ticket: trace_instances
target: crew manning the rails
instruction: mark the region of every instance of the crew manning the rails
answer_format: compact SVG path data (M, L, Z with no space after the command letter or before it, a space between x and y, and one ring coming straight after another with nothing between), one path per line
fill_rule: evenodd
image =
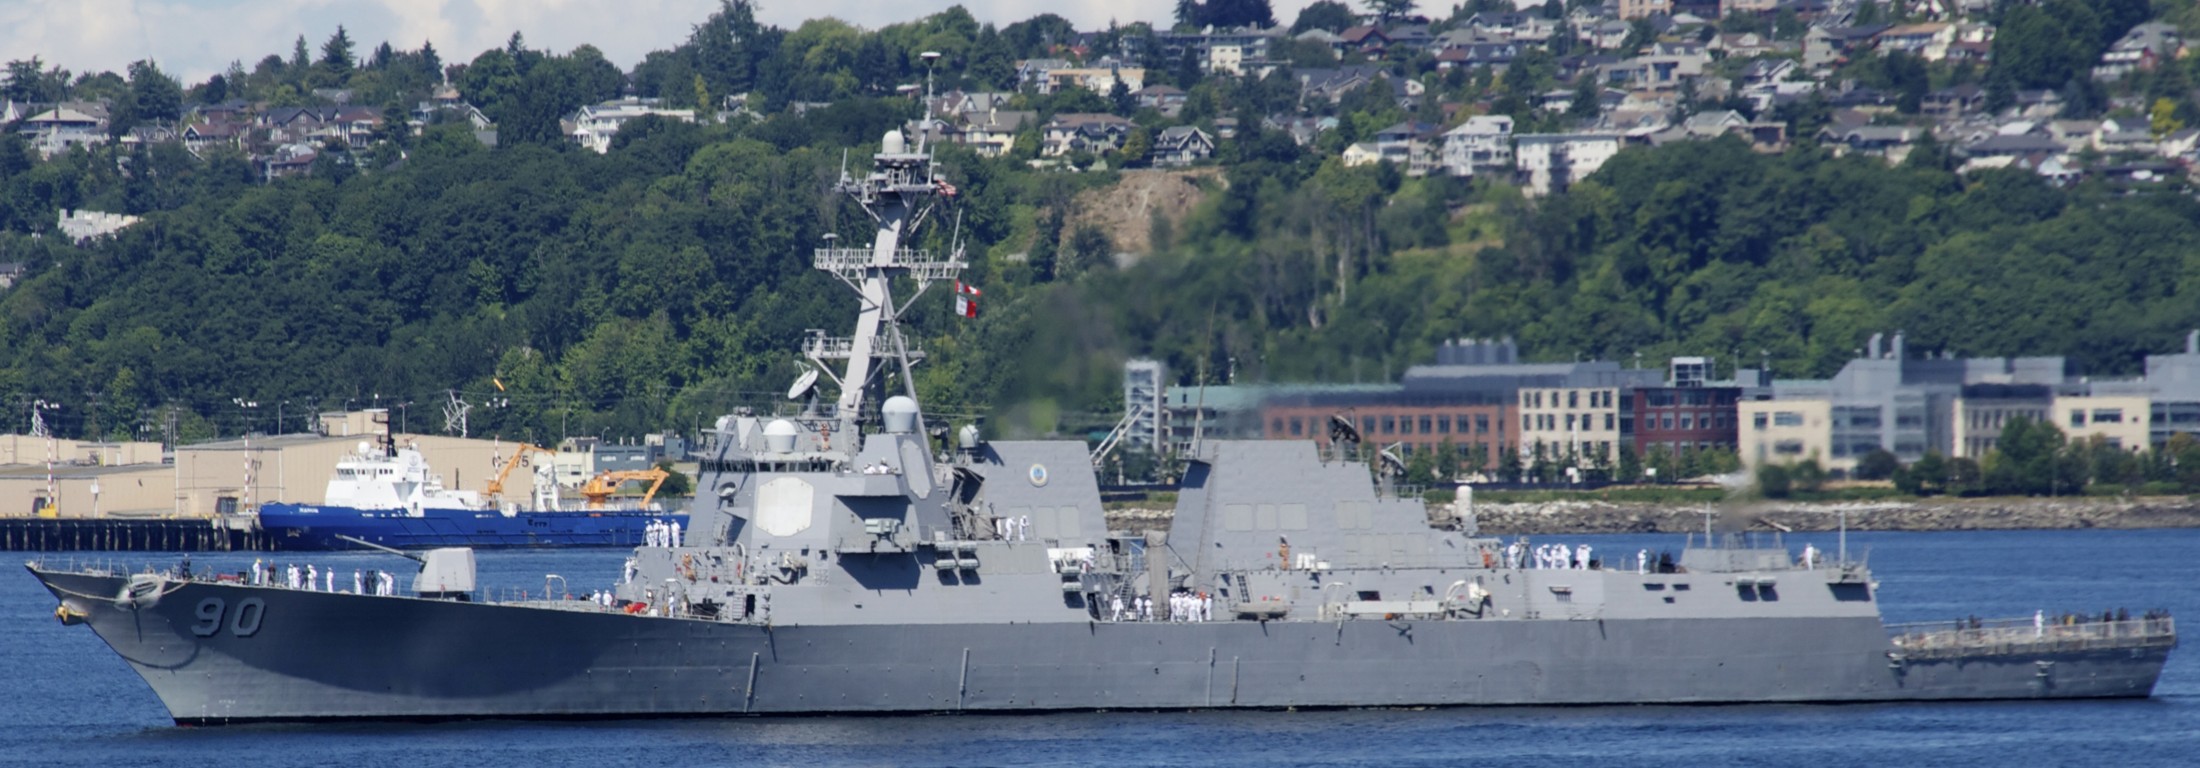
M651 520L645 527L645 546L671 548L681 546L681 527L677 521Z
M1593 548L1585 543L1574 547L1562 544L1538 545L1531 547L1523 540L1508 545L1504 551L1505 565L1509 568L1530 567L1543 570L1589 570L1594 568Z

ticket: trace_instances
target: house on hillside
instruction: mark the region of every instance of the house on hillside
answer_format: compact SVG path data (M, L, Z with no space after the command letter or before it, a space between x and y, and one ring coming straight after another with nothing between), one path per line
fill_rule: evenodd
M1135 124L1124 118L1106 113L1066 113L1057 115L1044 126L1041 153L1045 157L1059 157L1078 151L1098 153L1118 149Z
M966 117L960 128L959 141L970 147L981 157L1000 157L1012 152L1017 135L1037 125L1037 112L1025 110L997 110Z
M2154 21L2136 25L2102 54L2100 63L2091 70L2093 79L2106 82L2119 80L2134 71L2152 71L2163 61L2175 60L2183 55L2185 45L2176 26L2165 22Z
M1509 178L1514 167L1513 137L1514 121L1509 115L1475 115L1460 125L1444 133L1441 165L1446 172L1454 176L1495 175L1500 178Z
M186 126L182 133L182 139L186 148L195 155L203 155L204 151L223 146L243 149L247 126L239 123L220 121L209 121Z
M1106 68L1063 68L1048 71L1039 88L1040 94L1050 94L1073 88L1082 88L1104 96L1108 95L1119 82L1129 93L1144 89L1145 69L1129 67L1111 67Z
M1179 115L1188 98L1186 92L1179 88L1164 84L1146 86L1132 94L1140 108L1153 109L1165 116L1173 118Z
M1304 147L1312 145L1322 132L1334 130L1340 125L1339 120L1333 116L1292 116L1279 114L1263 118L1262 125L1263 129L1283 131L1290 135L1295 144Z
M18 124L17 132L29 139L32 146L44 157L66 152L71 147L103 144L107 142L107 111L104 105L91 102L65 102L26 118Z
M1150 156L1154 165L1164 167L1179 167L1193 164L1210 158L1216 149L1214 138L1193 126L1175 126L1162 130L1153 140Z
M1561 193L1596 171L1621 149L1622 137L1616 134L1602 133L1579 133L1575 134L1521 134L1515 136L1516 171L1524 183L1525 191L1532 196Z
M632 120L645 116L656 116L662 119L691 123L696 121L694 109L663 109L661 99L647 99L631 97L585 106L561 122L566 135L576 143L600 154L607 153L613 139L623 125Z

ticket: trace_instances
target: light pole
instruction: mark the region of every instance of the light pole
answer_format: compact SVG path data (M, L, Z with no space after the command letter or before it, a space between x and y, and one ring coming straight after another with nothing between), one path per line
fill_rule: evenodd
M255 409L260 406L257 401L235 396L231 401L238 406L240 410L241 428L240 435L250 435L252 430L252 424L251 409Z

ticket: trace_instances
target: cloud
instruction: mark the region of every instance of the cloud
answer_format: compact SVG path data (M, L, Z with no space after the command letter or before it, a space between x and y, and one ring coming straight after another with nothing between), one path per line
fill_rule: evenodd
M232 59L249 65L270 54L287 56L301 34L314 54L341 24L362 55L384 41L404 50L431 40L446 61L466 61L488 48L502 46L514 31L521 32L530 47L563 52L583 44L594 44L612 61L628 69L648 52L676 46L719 6L718 0L0 0L0 48L10 59L36 57L76 72L123 71L130 62L148 58L190 83L220 72ZM1110 22L1171 22L1174 0L964 0L960 3L981 21L1004 25L1046 12L1059 13L1082 29L1102 29ZM759 20L791 29L810 17L834 16L870 29L916 19L958 4L952 0L885 3L874 0L759 0ZM1276 1L1278 19L1287 23L1307 0Z

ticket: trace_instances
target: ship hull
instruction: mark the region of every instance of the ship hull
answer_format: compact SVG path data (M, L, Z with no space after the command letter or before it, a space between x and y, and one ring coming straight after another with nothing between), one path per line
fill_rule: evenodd
M425 509L421 517L412 517L400 510L370 510L324 505L268 504L259 509L259 524L273 548L287 550L353 550L359 546L338 537L347 536L403 550L443 547L502 548L626 547L644 544L646 526L652 521L674 521L686 528L688 516L647 510L621 509L561 512L524 512L507 516L495 510Z
M176 585L156 605L130 610L114 604L121 577L32 571L145 679L179 724L357 719L564 718L770 714L1238 708L1764 703L2142 697L2150 695L2169 648L2084 649L1913 661L1892 660L1886 632L1871 618L1272 622L955 624L880 626L762 626L553 608L346 595L198 582Z

